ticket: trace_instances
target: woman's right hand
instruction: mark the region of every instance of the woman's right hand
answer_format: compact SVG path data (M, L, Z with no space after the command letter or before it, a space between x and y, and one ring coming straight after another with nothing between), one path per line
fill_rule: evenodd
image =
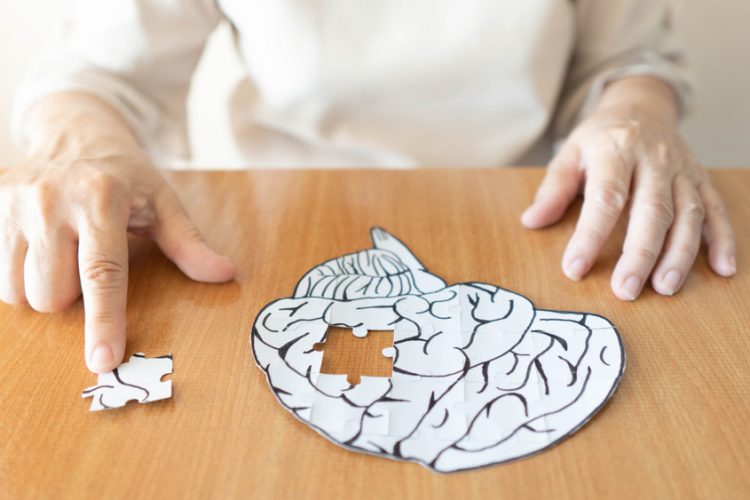
M237 270L232 263L209 248L183 209L175 192L155 168L116 112L94 97L72 94L52 97L53 102L39 102L29 123L37 123L37 137L32 137L32 153L25 163L0 175L0 301L13 304L26 303L42 313L62 310L83 294L85 313L85 359L90 370L100 373L112 370L122 361L125 349L125 319L128 273L128 231L149 235L169 258L190 278L206 282L223 282L233 279ZM66 109L71 110L68 126L54 126L55 118Z

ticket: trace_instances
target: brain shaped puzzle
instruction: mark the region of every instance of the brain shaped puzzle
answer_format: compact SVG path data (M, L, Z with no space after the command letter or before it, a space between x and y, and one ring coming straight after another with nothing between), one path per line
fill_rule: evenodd
M558 443L584 425L609 399L623 374L625 358L620 336L609 320L595 314L537 309L529 299L494 285L472 282L449 285L428 271L403 243L380 228L371 230L373 248L331 259L313 268L299 280L292 297L278 299L265 306L254 322L251 339L253 353L279 402L302 421L333 442L349 449L419 463L437 472L452 472L491 465L531 455ZM389 377L361 377L361 383L352 386L345 375L320 374L323 353L315 349L315 344L324 342L329 326L351 328L354 335L363 336L369 331L393 330L393 374Z

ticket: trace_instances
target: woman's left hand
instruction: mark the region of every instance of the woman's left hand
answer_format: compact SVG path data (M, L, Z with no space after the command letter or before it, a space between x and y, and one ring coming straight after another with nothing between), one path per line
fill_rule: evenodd
M650 277L654 290L663 295L672 295L683 285L699 250L702 233L708 245L708 262L717 274L728 277L736 273L734 234L721 197L713 186L705 169L697 163L678 134L676 112L665 113L659 105L652 107L627 101L622 93L599 108L575 129L550 164L533 203L523 214L521 223L530 228L541 228L558 221L579 192L583 191L584 201L575 231L566 248L562 261L563 270L570 279L579 280L590 270L623 211L629 204L629 220L622 253L612 275L611 286L616 296L624 300L635 300Z

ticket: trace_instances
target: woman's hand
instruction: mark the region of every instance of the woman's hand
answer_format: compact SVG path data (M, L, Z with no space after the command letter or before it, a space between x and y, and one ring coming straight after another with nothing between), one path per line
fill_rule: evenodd
M230 280L236 275L233 263L210 250L188 218L174 192L150 162L116 112L94 98L75 94L51 98L35 114L37 138L32 136L33 153L24 164L0 176L0 226L3 230L0 246L0 301L16 304L26 302L40 312L53 312L65 308L83 294L85 307L85 355L88 367L95 372L110 371L122 361L125 348L125 317L128 271L128 230L150 235L166 255L189 277L199 281L218 282Z
M671 295L681 288L700 248L702 232L709 248L709 264L717 274L728 277L736 274L735 245L733 231L720 195L712 185L705 169L695 161L677 131L676 103L669 87L657 80L646 77L633 77L610 84L596 111L574 130L550 165L533 203L522 216L522 223L529 228L540 228L558 221L577 194L583 190L584 200L579 221L563 256L562 267L569 279L579 280L589 271L625 208L629 205L629 221L622 254L613 272L611 285L615 295L624 300L635 300L650 276L653 288L660 294Z

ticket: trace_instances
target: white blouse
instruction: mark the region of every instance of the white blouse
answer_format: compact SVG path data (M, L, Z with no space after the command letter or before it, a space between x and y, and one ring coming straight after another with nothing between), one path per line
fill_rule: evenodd
M563 137L596 102L606 82L626 75L645 74L659 77L672 84L683 102L690 90L670 25L668 0L117 0L79 0L63 45L38 63L17 96L13 122L17 139L23 143L23 119L33 101L55 92L75 90L96 95L120 110L144 145L161 162L190 158L186 120L186 100L192 75L209 35L223 19L231 23L248 78L237 87L229 103L234 137L248 166L495 166L545 160L552 140Z

